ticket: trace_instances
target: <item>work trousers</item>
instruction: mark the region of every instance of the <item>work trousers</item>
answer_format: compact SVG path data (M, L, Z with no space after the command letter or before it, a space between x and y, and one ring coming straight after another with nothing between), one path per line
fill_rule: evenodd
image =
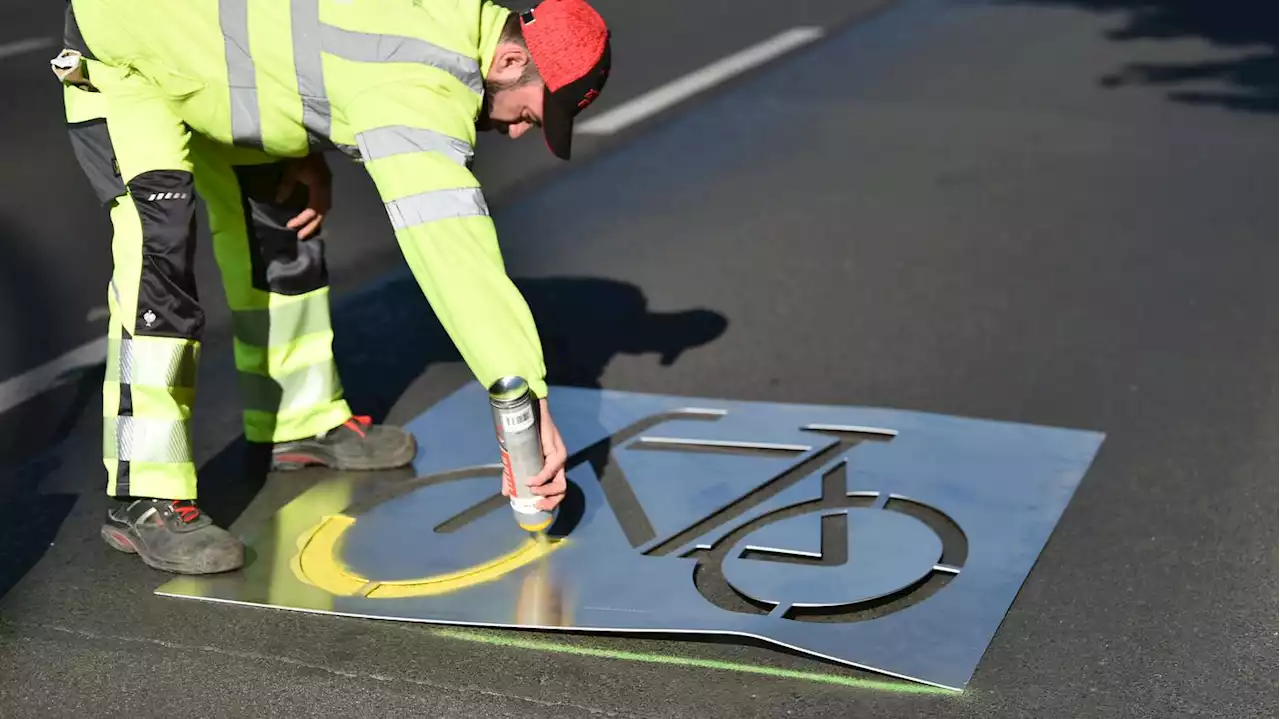
M233 319L235 356L247 439L252 442L281 442L321 434L351 418L333 357L327 272L321 237L301 241L284 224L306 205L304 188L283 203L274 200L284 166L268 156L221 147L191 132L183 145L167 143L147 125L146 105L163 99L146 96L112 98L89 87L65 85L64 100L72 148L100 201L111 210L113 267L107 298L110 313L109 346L103 393L103 456L109 496L196 499L198 482L192 452L191 418L205 317L197 294L194 270L196 192L206 205L213 249ZM111 71L91 61L90 76Z

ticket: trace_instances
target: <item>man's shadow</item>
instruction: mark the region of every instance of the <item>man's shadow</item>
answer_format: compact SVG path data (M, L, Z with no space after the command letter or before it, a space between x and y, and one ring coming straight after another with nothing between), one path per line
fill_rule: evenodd
M673 365L684 352L715 340L729 325L725 315L705 308L654 313L640 287L623 281L583 277L514 279L532 312L539 331L550 384L600 389L603 373L617 354L655 354L663 367ZM413 277L407 274L333 304L334 350L347 399L355 411L382 421L410 387L432 364L463 361ZM224 527L236 520L261 489L268 475L269 447L248 444L241 437L200 468L202 507Z
M533 313L541 341L550 384L597 388L609 363L619 354L656 354L664 367L673 364L683 352L717 339L729 324L723 314L702 308L663 313L650 311L645 294L634 284L615 280L579 277L514 279ZM413 278L405 276L334 310L335 350L349 401L361 412L379 419L385 417L407 388L432 362L461 362L460 357Z

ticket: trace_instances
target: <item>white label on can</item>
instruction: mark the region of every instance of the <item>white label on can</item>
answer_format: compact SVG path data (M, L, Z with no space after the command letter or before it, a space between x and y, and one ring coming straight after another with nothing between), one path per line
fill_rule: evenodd
M536 514L540 512L536 505L541 498L537 496L525 498L512 496L510 499L510 505L512 509L522 514Z
M504 432L518 432L530 428L534 422L533 408L529 407L522 411L515 413L503 414L502 417Z

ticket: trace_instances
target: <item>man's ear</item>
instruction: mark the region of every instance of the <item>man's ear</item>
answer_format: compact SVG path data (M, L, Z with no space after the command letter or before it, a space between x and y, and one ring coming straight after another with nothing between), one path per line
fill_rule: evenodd
M511 43L501 43L495 50L494 60L491 64L491 73L496 80L513 80L521 76L527 65L532 61L528 51L518 45Z

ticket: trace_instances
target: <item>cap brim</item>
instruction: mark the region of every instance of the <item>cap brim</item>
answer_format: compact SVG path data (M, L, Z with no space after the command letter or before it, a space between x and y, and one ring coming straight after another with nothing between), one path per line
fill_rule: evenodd
M545 140L550 151L557 157L563 160L570 160L573 131L573 125L577 107L572 103L556 97L549 89L544 89L544 98L542 118L542 127Z

